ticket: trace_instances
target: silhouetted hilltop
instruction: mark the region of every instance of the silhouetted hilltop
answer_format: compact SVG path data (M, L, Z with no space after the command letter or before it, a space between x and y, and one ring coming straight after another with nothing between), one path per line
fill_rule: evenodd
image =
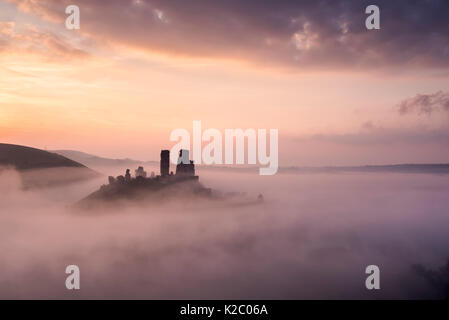
M9 144L0 144L0 169L10 167L15 169L20 172L24 188L46 186L57 184L62 184L99 177L99 173L77 162L58 154L34 148L24 146Z
M14 166L16 169L21 170L43 168L66 167L83 167L87 169L84 165L67 158L59 154L53 153L38 149L24 146L9 144L0 144L0 165L7 166Z

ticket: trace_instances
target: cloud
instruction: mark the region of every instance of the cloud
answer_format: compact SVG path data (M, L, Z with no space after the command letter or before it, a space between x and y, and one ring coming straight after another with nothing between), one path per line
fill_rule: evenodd
M391 127L369 121L366 121L361 124L359 131L343 134L317 134L300 136L293 139L299 142L308 142L308 141L346 145L371 145L376 144L380 145L403 144L417 144L421 145L428 144L440 144L445 146L449 146L449 127L445 124L441 126L436 123L419 121L411 126L403 127L399 125L395 127ZM413 114L420 115L424 114L429 115L435 112L449 112L449 93L440 91L430 94L417 94L415 97L403 100L397 105L395 110L401 115Z
M63 60L81 58L85 58L89 56L87 52L72 45L68 40L61 36L51 32L47 32L31 25L17 26L15 22L11 21L0 22L0 53L6 54L11 53L17 54L19 52L31 54L37 54L43 56L49 60Z
M410 128L406 129L390 128L386 128L378 127L355 133L341 134L320 134L298 137L294 140L298 142L305 142L309 141L317 143L329 143L343 145L365 146L369 147L375 145L390 145L405 144L414 145L439 144L446 146L449 146L449 130L437 129Z
M14 32L13 30L15 25L15 22L11 21L8 21L4 22L0 22L0 34L7 36L11 36Z
M310 0L301 1L213 0L206 1L192 0L101 0L97 1L77 0L81 13L81 32L117 43L160 53L197 57L234 59L261 65L286 67L290 69L318 68L333 69L337 68L366 69L394 66L416 68L449 68L449 22L446 14L449 10L448 1L431 0L415 2L403 0L396 1L378 0L377 4L381 9L381 31L368 31L365 27L365 9L371 1L359 1L325 0L318 2ZM8 0L24 11L39 15L50 21L61 23L65 20L64 8L73 1L65 0Z
M407 99L403 101L399 104L398 109L399 114L404 115L413 113L417 113L419 115L425 114L430 115L435 112L440 111L449 111L449 94L442 91L437 92L432 94L419 94L412 98Z

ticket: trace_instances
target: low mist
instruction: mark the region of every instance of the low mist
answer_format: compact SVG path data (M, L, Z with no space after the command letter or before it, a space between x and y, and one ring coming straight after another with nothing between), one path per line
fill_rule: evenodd
M73 299L81 298L204 299L422 299L445 297L444 287L429 281L426 270L437 270L444 265L449 257L449 212L449 179L446 175L357 173L345 174L278 174L274 176L260 176L255 173L228 171L199 170L200 182L206 187L227 192L246 192L249 198L263 193L264 203L240 206L224 201L211 201L188 198L146 206L130 202L107 211L77 211L72 205L107 182L107 176L85 182L45 188L23 189L21 176L15 169L0 169L0 298L50 298ZM73 264L79 266L81 273L81 289L69 291L65 286L65 267ZM378 265L381 273L380 290L365 289L365 267L372 264ZM110 167L111 174L117 175L122 169Z

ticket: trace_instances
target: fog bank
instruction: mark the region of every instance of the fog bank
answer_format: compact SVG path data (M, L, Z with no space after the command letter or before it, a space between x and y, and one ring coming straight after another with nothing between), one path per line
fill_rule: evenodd
M105 177L89 182L62 187L28 190L22 190L20 177L14 170L0 170L0 298L64 298L225 299L313 299L442 298L444 294L440 287L433 285L414 265L437 270L449 258L448 211L449 180L446 176L401 174L286 174L271 176L261 176L251 173L200 171L200 179L205 186L220 190L246 192L251 195L263 194L265 201L260 205L236 207L224 202L205 202L189 199L143 207L134 204L109 212L81 214L70 209L71 205L107 181ZM71 264L79 265L81 272L81 290L71 292L65 288L65 267ZM381 272L381 291L368 291L365 287L365 267L371 264L379 265Z

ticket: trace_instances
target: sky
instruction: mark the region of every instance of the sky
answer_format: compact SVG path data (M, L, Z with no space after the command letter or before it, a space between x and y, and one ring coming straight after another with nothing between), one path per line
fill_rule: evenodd
M169 149L176 143L168 140L173 129L182 128L192 131L192 120L201 120L203 128L232 129L279 129L279 165L305 165L310 166L409 163L448 163L449 156L449 2L434 0L410 1L353 1L331 0L314 1L128 0L0 0L0 142L25 145L49 150L72 149L107 157L158 160L160 149ZM365 8L371 4L379 5L381 30L367 30ZM66 7L73 4L80 7L80 30L65 29Z

